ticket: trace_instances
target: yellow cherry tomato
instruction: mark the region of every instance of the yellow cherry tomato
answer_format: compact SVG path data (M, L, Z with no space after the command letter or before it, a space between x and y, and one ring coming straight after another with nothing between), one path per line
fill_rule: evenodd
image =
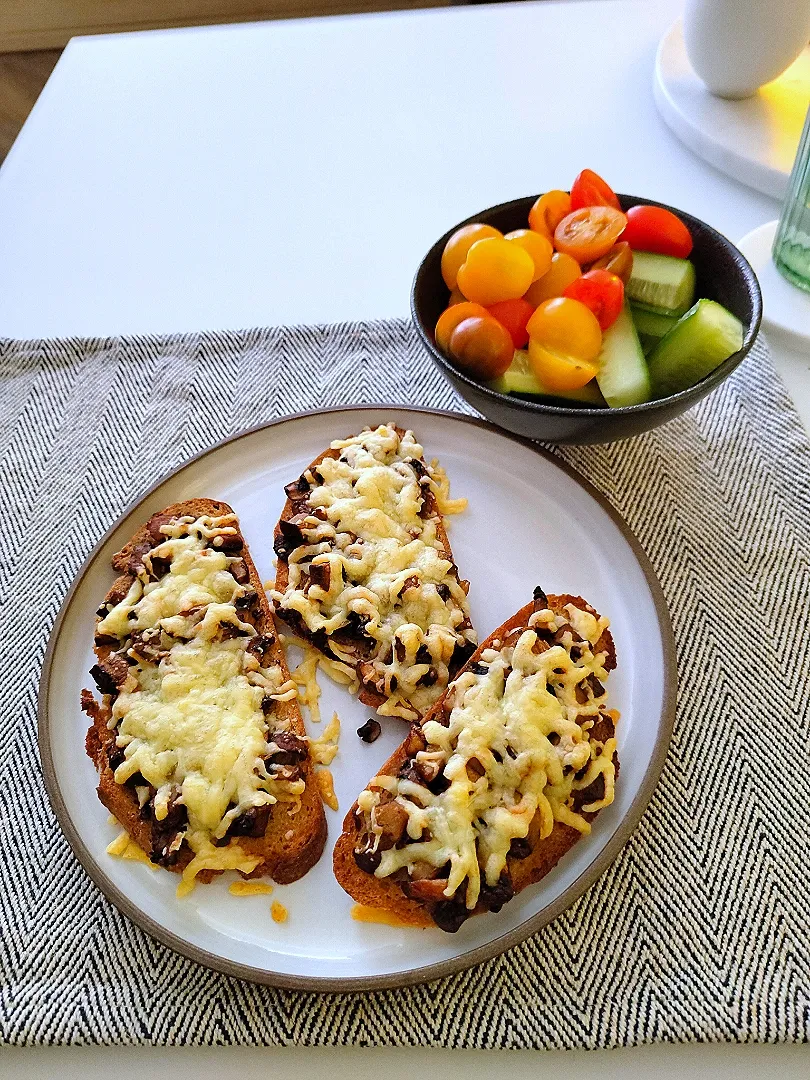
M535 307L539 306L544 301L561 295L568 286L582 275L580 264L570 256L562 253L555 253L552 257L549 271L541 278L533 283L525 295L526 300Z
M447 306L450 307L466 302L465 298L457 287L451 291Z
M533 205L529 212L528 220L530 229L546 237L552 241L557 226L561 220L571 212L571 197L567 192L555 189L540 196Z
M580 389L595 378L599 370L596 364L585 362L563 354L553 352L536 343L530 339L528 349L529 363L535 375L544 387L551 391L564 391Z
M503 234L492 226L482 223L474 223L461 227L452 234L445 246L441 261L441 272L446 285L452 292L456 287L458 270L465 261L471 246L479 240L486 238L500 238Z
M457 283L460 290L468 300L487 306L506 300L520 298L532 282L535 271L534 261L527 251L517 244L501 237L481 239L473 244L458 272Z
M482 318L489 318L489 313L483 306L465 301L462 297L462 302L449 306L442 314L437 322L434 334L437 346L445 353L449 353L449 344L451 336L458 325L466 319L475 317Z
M528 323L530 363L539 380L553 390L578 389L595 377L598 371L597 361L602 343L602 333L596 316L581 301L559 297L542 302Z
M553 254L553 247L550 240L542 234L526 229L518 229L505 235L505 239L520 246L526 250L533 260L535 268L533 281L537 281L549 271Z

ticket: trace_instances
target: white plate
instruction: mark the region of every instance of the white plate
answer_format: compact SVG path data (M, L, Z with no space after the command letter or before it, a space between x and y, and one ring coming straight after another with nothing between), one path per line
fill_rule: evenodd
M492 956L527 936L569 906L614 859L636 825L648 801L666 755L674 713L675 665L671 630L660 589L645 556L619 517L588 484L549 456L478 421L449 414L383 407L339 410L290 418L249 432L209 450L161 482L127 512L88 558L63 606L51 639L40 688L40 746L47 787L59 820L80 862L110 900L151 935L198 961L236 976L281 985L333 991L392 986L438 977ZM610 618L619 661L609 685L611 704L620 710L618 737L621 771L615 803L600 815L594 827L541 883L522 892L498 913L470 919L457 934L359 923L350 918L352 903L332 875L331 850L347 808L405 734L405 724L388 718L380 740L367 746L354 733L371 711L321 674L323 726L336 710L343 726L339 753L332 766L341 811L327 811L330 838L320 863L298 883L275 888L272 896L235 897L228 893L229 874L177 901L175 875L108 856L104 850L118 831L95 796L96 772L83 750L87 722L79 708L80 690L89 683L95 610L114 578L109 558L150 514L173 502L204 495L233 505L263 581L273 576L272 532L283 504L283 488L334 439L389 420L414 429L429 459L438 456L450 476L453 495L469 497L468 511L450 520L451 543L463 577L469 578L473 621L481 639L525 603L538 583L548 592L580 594ZM270 901L277 898L289 909L288 922L279 925L270 919Z

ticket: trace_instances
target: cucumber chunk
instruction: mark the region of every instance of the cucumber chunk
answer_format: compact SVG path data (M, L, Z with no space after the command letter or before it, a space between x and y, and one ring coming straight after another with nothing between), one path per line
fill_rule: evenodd
M633 405L648 401L651 395L650 379L647 365L629 307L626 303L617 321L603 333L602 347L598 361L599 369L597 380L600 389L609 407L619 407Z
M693 264L688 260L648 252L634 251L632 274L625 290L629 300L663 310L665 314L679 316L688 310L694 300L695 282L695 272Z
M676 325L679 317L660 311L655 311L650 308L639 305L631 304L631 314L637 331L640 337L654 338L658 341Z
M725 360L741 348L744 334L743 326L739 319L717 302L701 298L661 340L649 357L649 367L654 397L661 398L693 386L716 368Z
M572 401L587 405L604 406L605 402L594 380L579 389L567 391L550 391L542 385L529 365L528 352L524 350L516 350L512 364L502 376L486 384L492 389L503 394L515 394Z

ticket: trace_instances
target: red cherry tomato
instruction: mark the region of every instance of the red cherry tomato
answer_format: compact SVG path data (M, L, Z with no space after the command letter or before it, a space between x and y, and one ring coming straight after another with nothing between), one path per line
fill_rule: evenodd
M627 223L621 240L628 242L632 249L673 256L679 258L688 258L692 250L693 242L688 228L679 218L664 208L646 205L631 207L627 212Z
M515 349L523 349L528 341L529 336L526 325L536 309L527 301L523 297L515 299L502 301L489 306L487 310L510 333Z
M474 378L487 381L497 378L504 373L511 363L514 356L514 348L510 334L495 318L488 315L482 317L473 316L462 321L451 334L449 344L449 352L461 370Z
M603 269L593 269L567 286L563 293L563 297L578 300L591 310L598 320L600 328L604 331L616 321L622 311L624 300L624 284L619 277Z
M616 195L610 187L600 176L590 169L585 169L580 172L571 188L571 211L590 206L608 206L618 210L622 210Z

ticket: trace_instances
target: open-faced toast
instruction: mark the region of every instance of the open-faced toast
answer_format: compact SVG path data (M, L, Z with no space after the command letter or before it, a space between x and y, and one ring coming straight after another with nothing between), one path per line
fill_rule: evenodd
M474 650L476 641L467 603L468 582L458 579L442 513L456 508L448 500L447 479L439 467L428 465L413 432L388 424L333 443L286 490L287 500L275 531L274 548L278 558L276 586L272 595L279 614L299 635L329 657L353 668L360 683L360 699L381 713L415 720L429 709Z
M120 574L97 612L95 647L97 662L91 672L101 696L100 704L89 690L82 691L82 706L92 720L85 746L99 772L98 797L152 862L182 874L181 893L227 869L288 883L303 876L321 856L326 837L325 817L310 758L308 741L268 601L230 505L209 499L194 499L172 505L151 517L111 562Z
M612 799L617 771L615 715L607 710L604 680L615 665L615 649L606 622L580 596L547 596L537 588L534 599L485 640L446 691L374 777L349 812L334 851L334 870L341 886L362 905L381 909L403 923L455 932L471 914L497 910L516 893L541 879L590 827L590 822Z

